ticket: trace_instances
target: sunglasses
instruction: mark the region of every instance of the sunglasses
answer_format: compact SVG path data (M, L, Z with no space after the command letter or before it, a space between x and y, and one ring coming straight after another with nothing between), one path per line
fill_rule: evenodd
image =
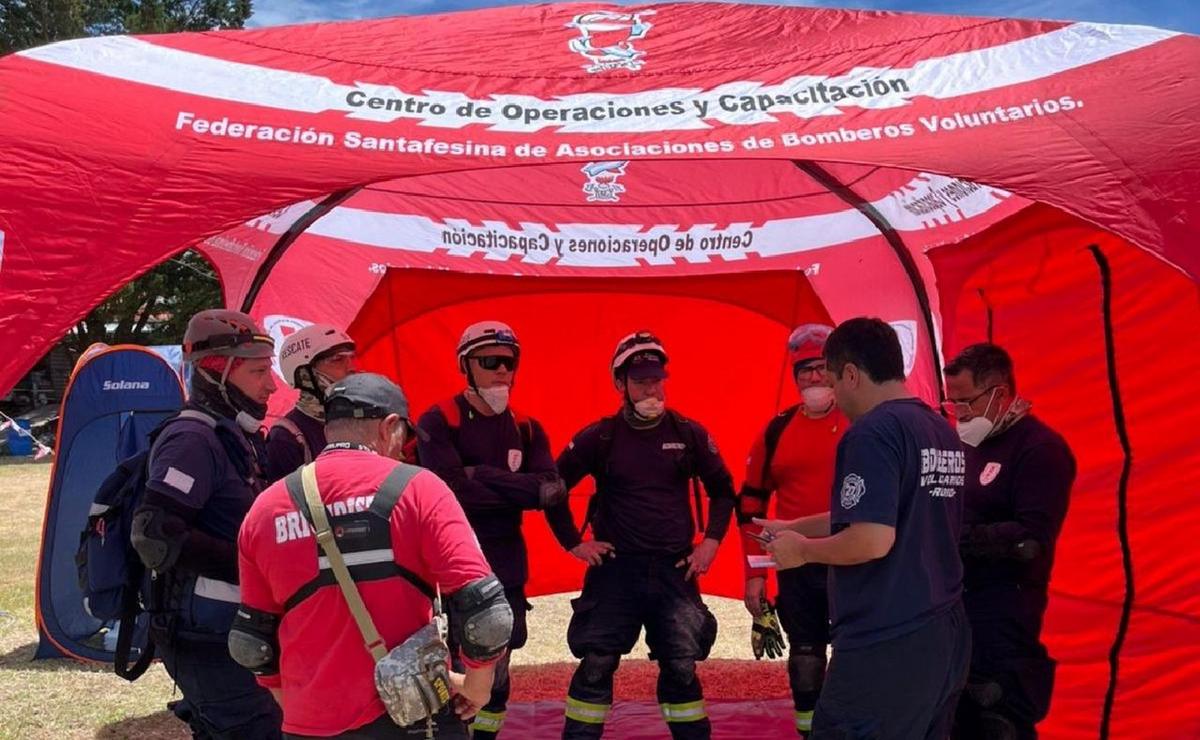
M510 372L515 371L517 364L517 359L511 356L497 355L487 355L489 356L472 357L471 359L478 364L480 368L490 371L495 371L502 367Z

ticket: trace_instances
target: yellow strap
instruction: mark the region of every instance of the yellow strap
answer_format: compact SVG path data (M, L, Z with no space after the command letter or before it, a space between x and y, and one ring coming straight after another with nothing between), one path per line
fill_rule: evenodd
M376 629L372 619L349 572L331 529L319 491L315 473L315 462L305 465L301 470L301 477L306 501L319 545L326 555L332 570L344 595L350 610L365 641L366 648L377 662L384 658L388 652L385 644Z

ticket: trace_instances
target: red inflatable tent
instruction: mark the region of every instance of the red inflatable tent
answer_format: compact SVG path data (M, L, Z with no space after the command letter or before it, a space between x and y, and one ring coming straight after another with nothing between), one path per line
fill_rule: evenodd
M1191 737L1200 734L1200 573L1189 540L1200 527L1200 456L1194 443L1200 415L1191 385L1199 370L1200 84L1200 41L1156 28L755 6L683 5L558 5L237 32L90 39L41 47L0 59L0 339L9 359L0 370L3 391L99 300L163 259L196 245L217 265L230 306L245 306L280 337L311 320L349 324L370 367L397 375L420 407L457 388L450 348L465 322L484 315L510 320L527 344L516 403L545 421L555 444L615 402L603 370L615 339L643 325L663 333L673 354L672 402L711 426L735 472L756 430L789 397L781 345L790 324L870 313L891 321L904 341L914 391L936 401L941 361L965 344L990 337L1013 350L1022 387L1041 415L1069 438L1081 467L1055 570L1045 636L1061 665L1046 737ZM579 573L543 532L534 536L536 593L574 588ZM706 591L736 593L739 548L726 544Z

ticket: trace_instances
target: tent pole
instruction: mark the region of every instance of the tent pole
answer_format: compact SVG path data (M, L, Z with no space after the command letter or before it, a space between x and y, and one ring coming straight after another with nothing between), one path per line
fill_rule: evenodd
M832 193L864 215L877 229L891 247L910 281L923 317L929 340L937 396L939 401L945 401L940 352L929 297L918 268L903 240L882 214L848 185L843 183L815 162L803 160L792 160L794 165Z
M360 190L363 186L357 186L332 193L296 220L281 236L258 269L244 298L240 310L249 314L257 297L270 273L294 241L310 227L313 223Z

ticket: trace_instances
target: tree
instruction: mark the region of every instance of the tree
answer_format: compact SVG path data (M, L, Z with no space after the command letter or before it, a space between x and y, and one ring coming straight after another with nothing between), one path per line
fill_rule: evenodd
M198 311L222 306L219 281L207 261L197 252L190 250L161 264L125 286L97 307L71 330L65 339L68 350L76 357L92 343L175 344L180 343L188 319Z
M0 0L0 55L61 40L97 35L138 34L242 28L252 12L252 0ZM196 252L188 251L159 265L127 285L97 307L66 336L67 348L77 354L94 342L151 344L180 342L187 319L196 311L222 305L219 281L210 265Z

